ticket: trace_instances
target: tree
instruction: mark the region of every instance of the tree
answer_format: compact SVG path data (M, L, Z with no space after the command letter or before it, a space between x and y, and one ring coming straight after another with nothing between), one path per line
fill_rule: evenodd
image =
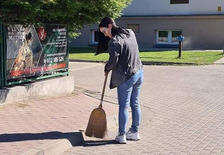
M68 26L70 34L73 34L79 30L85 25L93 24L99 22L103 17L108 16L113 17L111 18L116 18L120 16L122 11L132 0L0 0L0 22L6 25L11 25L18 24L27 25L32 24L36 25L49 24L65 24Z

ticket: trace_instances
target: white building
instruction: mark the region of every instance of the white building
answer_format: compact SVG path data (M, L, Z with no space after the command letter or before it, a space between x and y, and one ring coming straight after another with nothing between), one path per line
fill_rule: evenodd
M177 36L182 35L186 38L183 43L185 49L223 49L224 45L224 0L133 0L131 4L125 9L124 9L122 17L115 20L117 24L122 27L132 28L136 34L137 39L141 50L145 50L149 49L153 47L177 47L178 43ZM84 28L81 32L83 34L76 39L77 40L72 40L70 46L91 46L97 43L97 37L98 25L93 25Z

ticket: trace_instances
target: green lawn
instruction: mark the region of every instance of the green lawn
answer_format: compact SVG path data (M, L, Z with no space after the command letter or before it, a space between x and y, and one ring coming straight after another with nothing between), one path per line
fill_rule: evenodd
M172 63L184 63L182 64L188 63L192 63L196 65L210 64L223 57L224 57L223 52L221 51L182 51L182 57L177 59L178 55L178 50L176 51L158 51L160 52L154 51L148 51L140 52L140 57L142 61L147 62L153 62ZM107 61L109 57L108 53L105 53L94 56L95 50L94 48L70 48L69 55L69 59L89 60L98 61Z

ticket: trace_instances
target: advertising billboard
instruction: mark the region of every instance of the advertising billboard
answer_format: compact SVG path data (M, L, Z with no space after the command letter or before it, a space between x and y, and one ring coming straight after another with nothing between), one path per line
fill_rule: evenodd
M6 27L6 33L7 47L6 51L7 55L6 54L7 67L6 76L8 80L13 79L19 79L27 77L38 76L46 74L51 74L52 72L64 70L68 68L68 60L67 37L67 27L62 25L49 25L42 27L34 27L33 25L25 27L21 25L17 25L13 26Z

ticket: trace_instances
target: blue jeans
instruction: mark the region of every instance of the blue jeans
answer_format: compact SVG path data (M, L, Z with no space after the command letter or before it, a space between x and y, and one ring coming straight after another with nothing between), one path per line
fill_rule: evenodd
M141 117L141 110L139 101L140 91L141 86L143 81L143 69L140 69L139 71L135 73L132 77L125 82L120 85L117 89L118 98L119 108L119 134L123 135L124 133L125 135L128 121L128 114L129 114L128 110L131 105L132 115L132 123L131 130L135 132L137 132L139 128Z

